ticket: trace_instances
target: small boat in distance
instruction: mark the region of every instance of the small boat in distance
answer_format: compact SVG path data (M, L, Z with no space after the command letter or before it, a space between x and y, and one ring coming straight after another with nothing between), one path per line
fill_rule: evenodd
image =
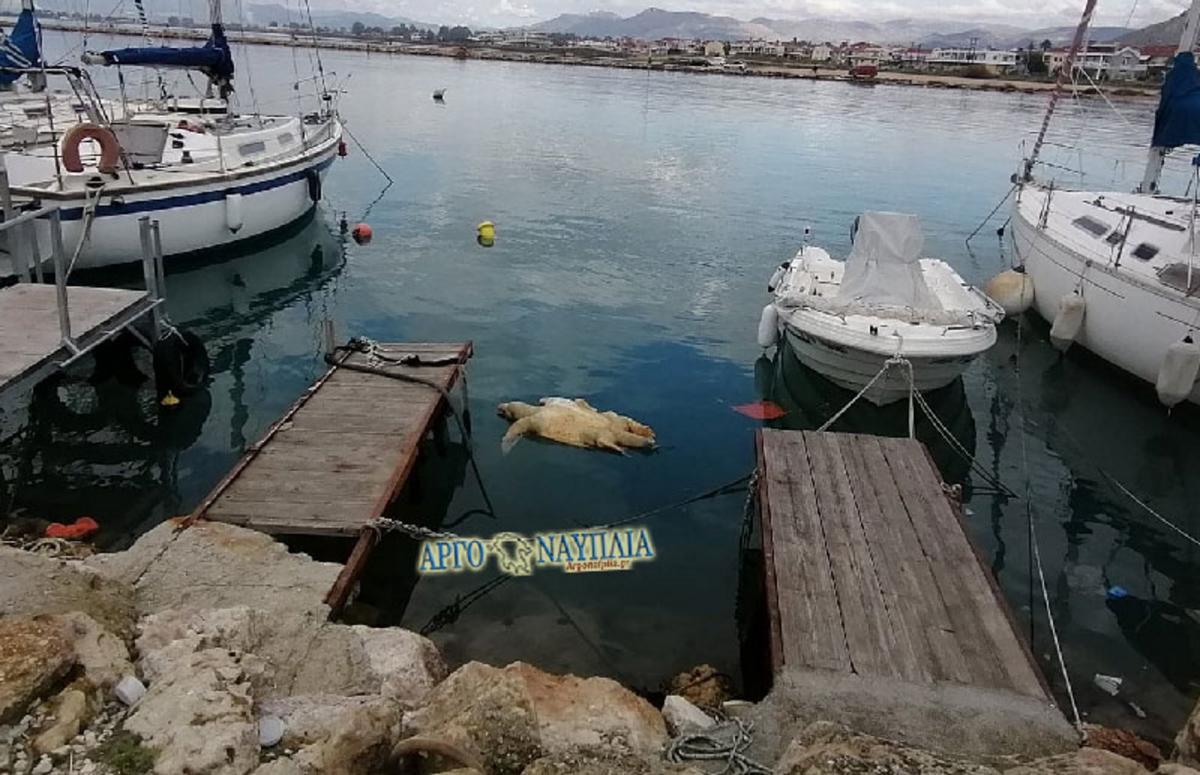
M759 328L759 344L767 348L782 338L802 362L837 385L856 392L866 389L864 397L878 406L908 397L910 376L900 363L886 369L890 360L901 357L911 363L913 386L921 392L943 388L958 378L974 358L996 344L996 326L1004 317L1003 309L982 292L966 283L945 261L920 257L925 241L916 215L867 211L855 221L851 251L845 262L832 258L826 250L807 245L777 269L767 288L775 297L764 309Z

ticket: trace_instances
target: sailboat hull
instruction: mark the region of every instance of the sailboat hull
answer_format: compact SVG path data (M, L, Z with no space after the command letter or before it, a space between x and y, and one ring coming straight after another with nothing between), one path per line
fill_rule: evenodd
M1034 306L1040 316L1051 323L1059 313L1061 299L1079 289L1086 306L1082 325L1073 342L1119 368L1150 383L1155 383L1169 346L1191 332L1200 321L1200 301L1168 287L1149 274L1140 278L1119 265L1115 269L1108 254L1090 254L1074 246L1052 226L1059 220L1068 223L1077 214L1066 209L1065 195L1055 193L1051 202L1050 229L1037 226L1045 192L1028 188L1014 209L1011 228L1017 254L1033 283L1035 295ZM1186 400L1200 405L1200 387L1194 387ZM1135 263L1136 259L1127 257L1126 262Z

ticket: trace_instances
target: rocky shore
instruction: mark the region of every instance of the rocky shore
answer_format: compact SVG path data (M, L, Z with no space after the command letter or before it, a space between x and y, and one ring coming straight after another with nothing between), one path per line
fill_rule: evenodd
M321 773L449 772L500 775L704 773L721 771L801 774L863 773L1136 775L1154 769L1167 775L1200 775L1200 710L1194 712L1165 763L1156 747L1118 730L1089 728L1087 745L1048 753L998 738L973 755L918 743L903 723L891 735L878 718L864 725L833 723L818 703L730 701L726 686L708 670L678 676L662 709L607 678L548 674L529 664L448 666L430 639L402 629L353 626L330 622L322 598L340 568L290 552L267 536L224 524L202 523L185 530L170 521L149 532L125 552L66 561L0 546L0 773L106 775L294 775Z

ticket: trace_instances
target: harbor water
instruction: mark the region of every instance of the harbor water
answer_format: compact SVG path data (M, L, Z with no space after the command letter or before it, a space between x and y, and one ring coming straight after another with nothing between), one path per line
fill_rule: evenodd
M774 427L816 428L850 397L791 360L766 360L754 340L772 268L795 253L807 225L815 243L843 256L853 216L866 209L903 210L921 216L929 254L946 259L969 281L983 283L1009 261L996 236L1005 209L965 249L964 240L1003 196L1045 108L1044 96L323 51L322 62L354 140L329 174L320 211L277 245L169 272L169 316L207 341L215 370L208 392L165 414L149 393L88 385L82 373L38 391L26 430L5 445L6 496L30 515L58 519L90 514L102 524L101 546L120 549L162 519L189 511L321 371L320 320L331 316L341 332L386 341L475 341L469 373L476 453L497 517L460 516L483 502L460 454L430 459L425 497L409 513L465 535L571 530L670 504L744 476L753 466L754 421L734 407L769 397L789 412ZM1081 352L1052 350L1044 323L1005 323L998 345L930 403L984 468L1021 496L1008 498L976 476L924 423L919 430L947 479L964 484L968 525L1060 703L1067 700L1030 551L1032 523L1068 672L1085 720L1120 724L1162 741L1174 734L1200 691L1200 550L1137 505L1122 487L1191 534L1200 533L1200 411L1184 406L1167 415L1152 393ZM394 575L376 578L370 601L380 622L429 629L450 660L531 661L549 670L608 675L651 692L672 674L704 662L738 677L738 551L745 501L744 490L646 518L658 556L628 572L569 574L549 570L501 585L453 615L445 608L493 577L468 573L416 579L412 553L395 552ZM1042 173L1104 189L1132 185L1152 119L1151 103L1063 100ZM652 454L625 457L523 440L504 455L496 403L546 396L581 397L652 425L662 446ZM309 108L312 51L254 47L238 51L238 99L271 112ZM906 432L905 410L865 408L849 413L834 429L897 434ZM341 218L372 225L374 242L359 247L336 233ZM474 226L485 219L497 224L494 248L477 245ZM1125 679L1116 698L1094 685L1096 673ZM64 51L76 42L48 31L46 46ZM384 181L363 148L396 180L380 197ZM1180 191L1187 170L1171 170Z

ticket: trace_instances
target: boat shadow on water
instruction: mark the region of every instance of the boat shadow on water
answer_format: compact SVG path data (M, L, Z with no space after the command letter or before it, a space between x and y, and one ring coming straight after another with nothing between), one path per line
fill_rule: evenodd
M256 341L270 334L269 319L292 306L322 304L322 291L339 276L345 264L344 248L322 218L309 219L289 237L252 255L174 266L167 276L168 312L173 322L198 334L207 347L212 366L209 383L174 408L164 408L156 398L149 355L134 346L132 360L118 357L119 368L96 368L90 359L41 383L26 395L9 397L0 415L0 531L13 514L24 515L31 530L48 521L73 521L82 502L102 527L95 543L101 549L119 549L158 522L187 510L203 492L184 492L180 485L201 470L217 480L257 430L256 408L251 405L246 381L254 376L252 364ZM129 348L129 342L115 342L112 349ZM320 308L308 312L314 319L325 314Z

